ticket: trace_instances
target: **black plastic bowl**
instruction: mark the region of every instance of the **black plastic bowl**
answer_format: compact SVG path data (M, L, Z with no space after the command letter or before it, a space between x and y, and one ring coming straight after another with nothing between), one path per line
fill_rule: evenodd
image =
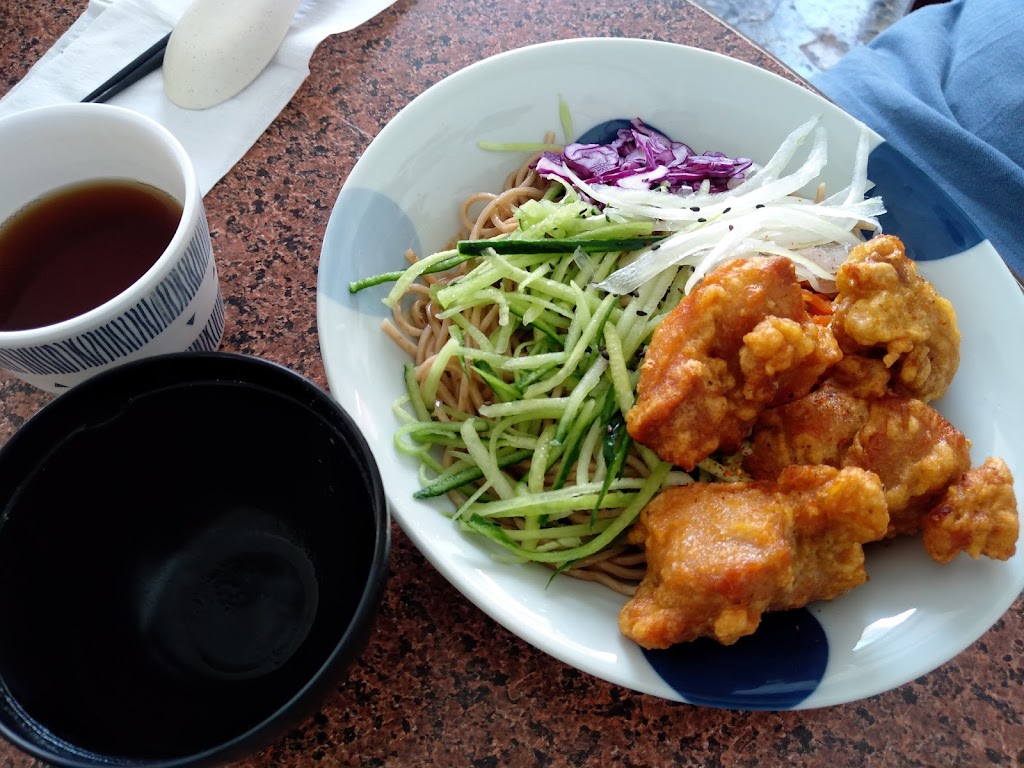
M389 517L381 480L369 447L352 420L323 390L288 369L253 357L222 353L185 353L145 359L99 374L65 393L32 417L0 451L0 734L47 763L71 767L107 765L194 766L226 761L269 741L317 706L326 688L366 645L386 575L390 551Z

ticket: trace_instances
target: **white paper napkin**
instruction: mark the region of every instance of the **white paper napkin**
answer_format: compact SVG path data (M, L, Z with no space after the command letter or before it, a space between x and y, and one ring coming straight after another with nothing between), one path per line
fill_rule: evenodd
M290 100L309 73L308 63L317 45L329 35L350 30L389 7L395 0L302 0L288 34L271 63L251 85L229 101L207 110L187 110L174 105L164 93L161 72L152 73L108 101L134 110L158 120L182 142L194 162L204 196L249 149ZM0 117L32 107L79 101L169 32L192 0L91 0L85 12L0 102Z

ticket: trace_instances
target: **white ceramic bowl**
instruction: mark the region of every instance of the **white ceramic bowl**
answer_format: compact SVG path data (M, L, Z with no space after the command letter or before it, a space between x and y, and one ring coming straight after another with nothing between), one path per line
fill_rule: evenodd
M498 190L505 176L523 157L478 149L478 141L539 141L546 130L559 130L558 98L567 101L578 133L612 118L639 117L699 151L713 149L765 162L790 130L817 113L828 131L830 160L823 177L834 191L847 183L861 124L815 94L774 75L720 55L665 43L624 39L585 39L537 45L496 56L452 75L412 101L374 140L345 182L327 230L320 263L318 304L321 344L331 391L361 425L378 460L396 519L420 550L461 592L501 624L544 651L599 678L669 699L733 708L811 708L851 701L896 687L937 667L974 642L1003 614L1024 587L1024 553L1002 563L961 557L945 567L931 561L916 538L874 545L868 555L869 583L831 602L769 617L755 635L725 649L713 643L684 644L666 652L646 653L620 635L615 618L624 599L600 586L551 576L541 567L497 563L484 540L460 532L441 512L448 500L429 503L412 499L418 484L416 464L394 450L392 402L402 393L403 354L379 331L386 286L349 295L349 281L403 266L407 247L424 255L444 246L458 227L458 205L471 191ZM997 254L942 190L871 133L870 175L888 206L884 229L903 238L922 271L958 309L963 337L961 370L938 408L971 439L974 465L990 455L1002 456L1024 478L1024 405L1014 383L1024 380L1024 357L1005 355L994 329L1024 328L1024 298Z

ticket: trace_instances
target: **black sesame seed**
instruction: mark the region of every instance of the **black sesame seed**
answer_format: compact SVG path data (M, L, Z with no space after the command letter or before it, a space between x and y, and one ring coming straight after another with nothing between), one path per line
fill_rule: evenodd
M754 207L757 209L760 209L765 207L765 205L763 204L758 204Z
M638 310L636 314L641 317L646 317L649 313L646 311L642 310Z
M696 206L692 207L689 209L694 212L699 212L700 210L700 208Z
M722 213L723 215L728 213L731 211L731 207L728 207L722 211Z
M699 223L704 223L708 220L705 218L698 218L697 221Z

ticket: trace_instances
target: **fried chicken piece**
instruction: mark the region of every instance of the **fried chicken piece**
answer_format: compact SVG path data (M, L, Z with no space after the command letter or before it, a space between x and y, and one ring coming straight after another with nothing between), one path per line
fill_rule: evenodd
M888 394L891 373L882 360L851 354L845 356L827 371L827 376L822 385L840 388L858 398L878 398Z
M806 396L789 404L763 411L751 435L751 448L743 463L744 468L753 479L775 479L785 467L797 464L824 464L839 467L856 434L868 422L870 401L884 396L888 392L889 372L881 361L854 355L845 357L829 369L822 385Z
M792 262L780 256L730 260L713 271L664 320L656 330L641 369L636 404L625 416L630 435L638 442L651 448L663 459L689 470L717 449L737 450L762 409L769 406L804 396L827 367L842 357L831 331L812 322L807 314Z
M662 648L708 635L726 645L756 631L763 611L796 608L815 600L832 599L865 582L863 543L883 538L889 521L879 479L871 473L860 469L804 466L784 469L777 482L723 483L697 483L665 490L648 503L630 534L630 541L645 544L648 571L637 591L619 614L621 632L645 648Z
M792 319L769 316L757 324L750 332L743 336L743 344L739 351L739 362L744 381L743 396L747 401L774 405L797 399L811 390L825 370L841 357L832 333L828 328L806 320L802 322Z
M889 395L871 402L868 420L858 432L842 460L842 466L857 466L876 473L882 481L890 515L889 536L916 534L921 529L922 517L960 476L970 468L970 443L964 435L931 407L917 399Z
M1011 472L1003 460L998 458L988 458L982 465L965 473L958 482L950 486L941 502L925 515L922 522L924 545L929 555L937 562L949 563L961 552L967 552L974 560L983 555L993 559L1006 560L1014 555L1019 531L1019 519Z
M883 484L890 517L888 536L916 534L920 529L923 516L970 466L970 444L965 436L931 407L917 399L888 394L878 397L859 397L838 379L828 378L822 387L799 401L764 412L752 432L750 453L744 458L743 467L756 480L773 480L788 465L825 464L837 467L856 466L877 474ZM871 394L879 384L867 382L859 391Z
M754 480L775 480L786 467L796 465L817 465L842 466L843 458L861 427L867 422L870 410L868 401L856 396L843 387L826 385L793 403L764 411L759 418L751 436L749 454L743 458L743 468Z
M955 313L950 302L937 294L933 286L919 275L913 261L907 258L902 242L894 236L879 236L853 248L837 274L838 295L833 303L834 310L831 326L843 354L880 355L885 365L893 369L892 389L897 393L927 401L937 399L945 393L958 367L960 337Z

